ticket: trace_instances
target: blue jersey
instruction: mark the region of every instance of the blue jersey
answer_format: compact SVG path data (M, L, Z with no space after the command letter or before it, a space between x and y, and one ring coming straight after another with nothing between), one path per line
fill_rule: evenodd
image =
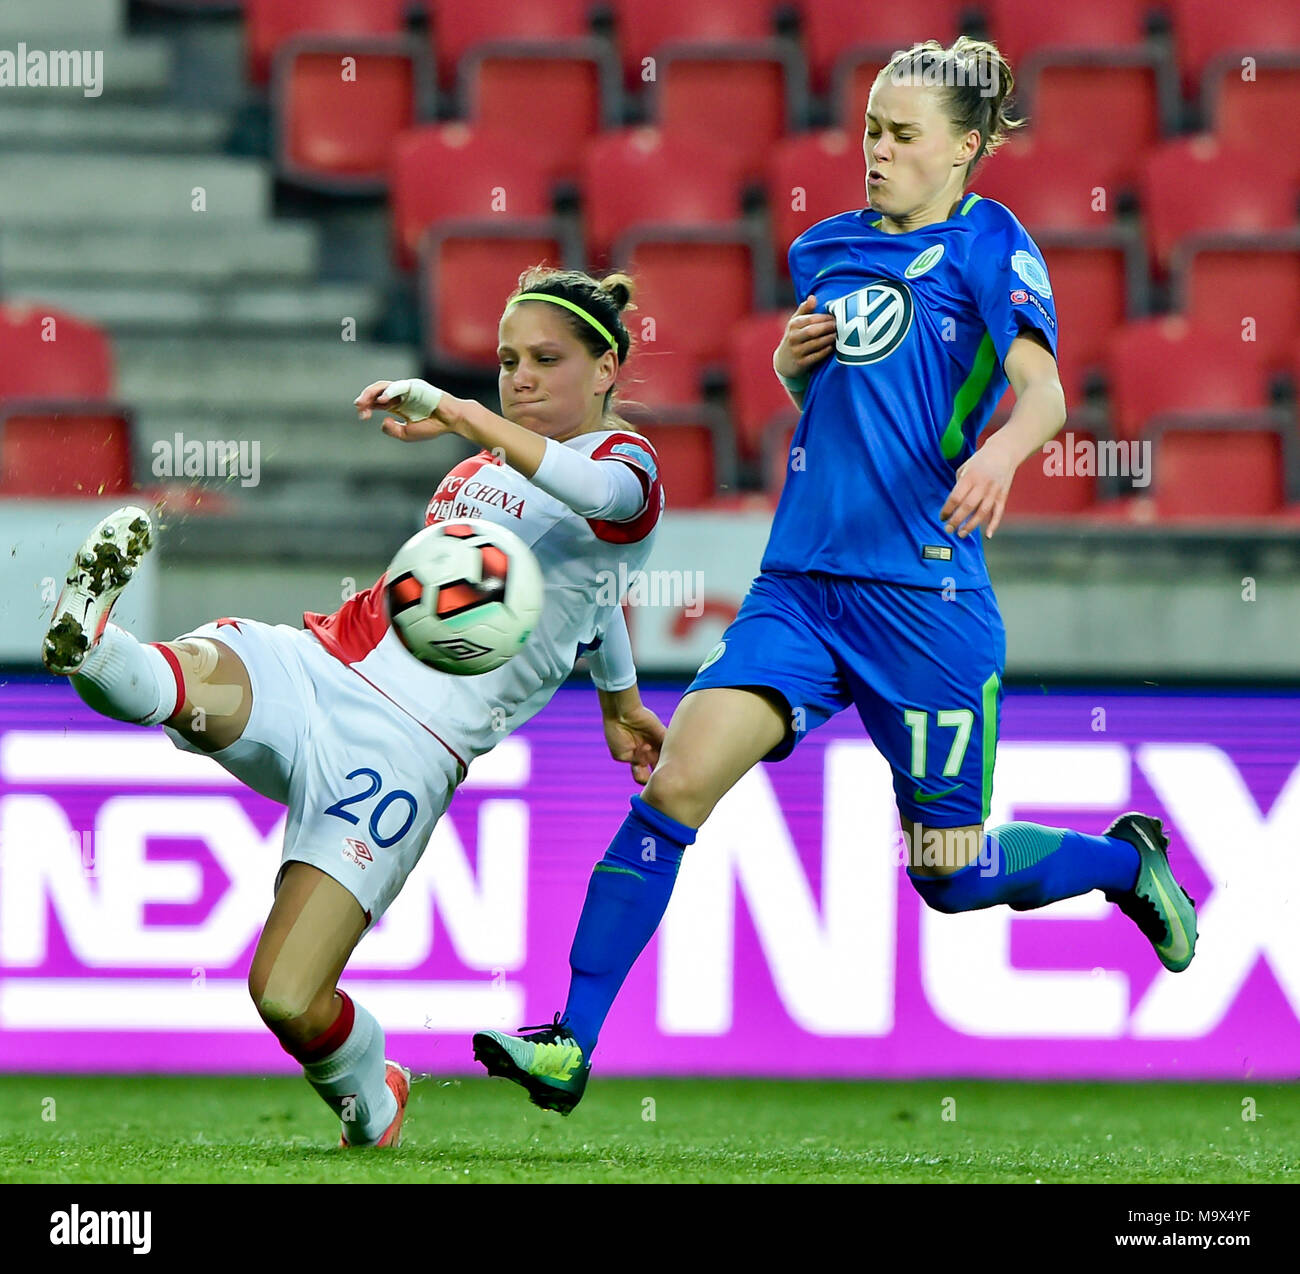
M762 567L764 571L812 572L936 588L977 588L989 585L979 530L962 539L946 531L939 514L955 482L956 469L975 451L976 442L1008 386L1003 363L1014 338L1026 330L1038 332L1055 356L1058 338L1052 292L1042 254L1012 213L995 201L968 194L954 217L901 235L883 231L879 214L869 209L845 213L818 223L797 238L788 255L797 298L816 294L818 311L832 313L838 322L835 351L813 369Z

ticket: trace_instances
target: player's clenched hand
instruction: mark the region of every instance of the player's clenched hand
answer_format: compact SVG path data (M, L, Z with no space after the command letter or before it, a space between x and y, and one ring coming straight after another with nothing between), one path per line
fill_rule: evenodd
M369 419L373 409L378 408L394 413L383 420L381 427L386 434L404 441L424 440L449 432L451 424L437 415L440 403L444 398L442 391L420 379L407 379L396 381L379 381L367 386L355 401L360 419Z
M836 321L833 315L816 313L816 295L810 295L791 316L783 338L775 353L774 366L781 375L794 380L822 361L830 352L834 345L836 333Z
M604 729L611 755L617 761L630 763L635 783L643 786L648 782L651 772L658 761L666 729L655 713L648 708L641 706L628 711L619 717L604 717Z
M939 515L950 534L955 528L960 539L966 537L978 527L987 523L987 534L991 538L1000 523L1016 466L1010 454L995 434L957 470L957 480Z

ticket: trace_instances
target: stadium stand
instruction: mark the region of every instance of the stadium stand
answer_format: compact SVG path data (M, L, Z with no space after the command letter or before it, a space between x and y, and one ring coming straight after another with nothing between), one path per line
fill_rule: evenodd
M11 0L0 17L0 34L75 31L94 36L114 70L92 112L71 94L0 103L0 411L5 411L3 493L35 488L46 473L62 488L146 480L151 444L168 436L263 439L265 505L286 521L334 494L427 489L399 451L357 448L346 405L366 378L425 372L492 401L496 317L522 268L539 260L597 269L630 267L640 278L626 394L661 422L682 508L735 497L737 478L774 494L782 481L791 405L767 368L794 298L785 262L790 242L809 224L863 202L862 117L872 80L891 52L917 38L989 33L1012 58L1028 126L977 171L971 188L1012 208L1044 249L1061 317L1060 368L1076 434L1158 442L1164 461L1196 483L1235 454L1248 478L1202 503L1200 516L1264 515L1296 497L1289 449L1300 370L1300 131L1277 126L1300 110L1300 10L1288 0L1239 0L1229 25L1209 0L1128 0L1062 9L1026 0L930 0L886 11L851 0L633 0L458 4L441 0L151 0L146 23L122 0L88 0L77 18L37 0ZM1029 473L1018 476L1011 516L1118 517L1112 486ZM38 440L40 399L77 418L96 459L89 473L60 476ZM53 382L24 351L36 338L19 304L88 342ZM1165 481L1148 504L1153 516L1185 520L1193 507ZM1230 413L1233 427L1175 429L1167 413ZM340 58L355 58L355 81L340 76Z

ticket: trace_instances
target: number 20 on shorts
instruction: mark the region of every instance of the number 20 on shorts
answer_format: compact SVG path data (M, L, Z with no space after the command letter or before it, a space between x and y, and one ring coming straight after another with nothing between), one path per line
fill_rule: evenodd
M368 819L368 830L375 846L388 848L404 837L414 824L418 809L416 798L409 791L402 789L391 789L373 806ZM383 786L381 776L372 769L361 767L345 775L348 780L363 777L369 781L368 786L351 795L341 798L324 810L325 814L336 816L353 825L358 825L361 821L357 814L350 813L346 807L368 799L378 794ZM405 805L406 817L395 832L385 835L380 830L380 822L390 807L400 802Z

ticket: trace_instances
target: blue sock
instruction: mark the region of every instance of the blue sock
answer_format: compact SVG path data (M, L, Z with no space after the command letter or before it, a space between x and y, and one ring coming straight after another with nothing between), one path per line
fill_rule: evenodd
M685 846L694 842L697 830L680 823L635 796L631 798L632 811L614 837L602 860L594 868L570 953L571 983L563 1018L589 1061L603 1023L633 964L657 928L670 898Z
M1138 850L1125 840L1017 822L998 826L986 833L980 858L946 877L926 877L907 872L916 890L931 908L950 913L979 909L1004 903L1016 910L1030 910L1096 889L1117 893L1130 891L1136 883L1139 865Z

